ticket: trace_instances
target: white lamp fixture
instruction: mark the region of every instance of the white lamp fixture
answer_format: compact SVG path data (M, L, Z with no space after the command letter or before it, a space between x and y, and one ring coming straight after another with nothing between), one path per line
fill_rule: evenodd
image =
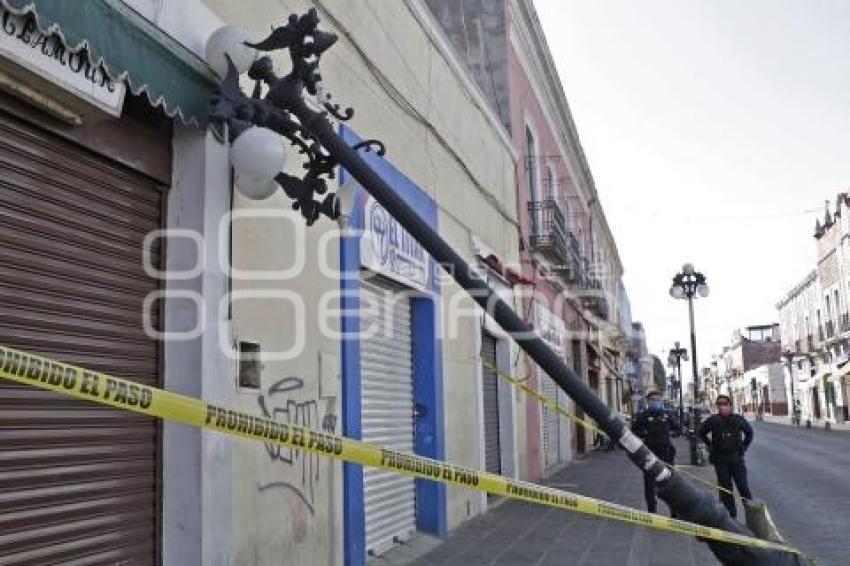
M250 39L244 30L234 26L226 25L215 30L208 39L205 48L205 62L221 77L225 77L227 70L227 65L225 54L229 55L237 72L241 74L247 72L257 55L257 51L243 43Z
M669 292L671 296L676 299L683 299L685 295L683 289L678 285L672 285Z
M230 150L230 157L232 165L237 172L249 177L260 180L273 178L283 169L285 161L285 150L282 138L274 132L266 128L253 126L241 133L234 141Z
M706 284L702 284L697 287L697 292L699 296L704 298L709 296L710 291L710 287Z
M685 263L683 266L683 272L687 275L692 275L695 271L693 264L689 263Z
M259 179L238 173L237 172L235 182L236 186L241 194L252 200L263 200L273 195L278 190L278 183L273 179Z

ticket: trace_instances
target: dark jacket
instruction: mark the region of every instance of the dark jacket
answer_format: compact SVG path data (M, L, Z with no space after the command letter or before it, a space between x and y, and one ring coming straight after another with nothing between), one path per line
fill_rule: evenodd
M698 433L700 438L709 448L712 463L716 460L731 460L741 458L750 445L753 439L753 429L743 416L734 413L725 419L717 413L702 422Z
M672 459L675 451L670 440L671 431L681 432L681 427L674 415L667 410L653 411L648 409L639 413L636 417L631 430L643 440L647 447L663 459Z

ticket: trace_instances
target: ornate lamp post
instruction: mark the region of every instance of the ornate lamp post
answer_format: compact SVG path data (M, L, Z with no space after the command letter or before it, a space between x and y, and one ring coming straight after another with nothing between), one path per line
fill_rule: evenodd
M659 495L680 518L742 534L750 533L720 509L710 494L700 492L673 470L668 469L576 375L566 364L534 331L466 262L362 157L361 151L384 151L383 143L368 140L352 146L341 137L331 119L345 121L353 118L353 109L340 109L323 87L319 66L321 57L337 40L336 35L318 30L319 18L315 8L300 16L291 15L286 25L274 28L267 38L257 43L241 42L222 46L227 69L210 116L212 124L219 127L233 145L232 161L238 176L244 176L250 193L260 199L268 194L268 183L273 180L294 202L293 207L301 212L309 226L323 216L336 219L345 214L343 197L329 192L328 181L341 166L392 215L455 280L575 402L608 436L618 442L632 462L655 482ZM708 543L719 559L726 564L793 564L794 556L786 552L712 542ZM246 72L256 82L252 94L247 96L239 86L240 62L231 54L244 46L263 51L287 50L291 64L290 73L277 76L271 57L265 56L253 60ZM289 142L303 157L303 176L282 173L282 156L277 148L259 147ZM317 98L314 106L307 103L305 93Z
M679 419L681 424L684 424L684 415L683 392L682 382L681 361L683 360L688 361L688 356L687 349L680 346L680 342L676 341L672 350L671 348L668 358L668 365L676 369L677 371L678 380L676 381L679 395Z
M695 271L694 266L690 263L685 263L681 272L675 275L670 290L670 295L677 299L684 299L688 300L691 343L691 354L694 394L694 402L692 408L692 422L694 432L691 436L690 451L692 465L697 465L698 461L697 452L697 437L696 432L700 426L699 399L699 374L696 349L696 340L694 322L694 310L693 301L696 296L707 297L710 289L706 283L706 277L701 273Z

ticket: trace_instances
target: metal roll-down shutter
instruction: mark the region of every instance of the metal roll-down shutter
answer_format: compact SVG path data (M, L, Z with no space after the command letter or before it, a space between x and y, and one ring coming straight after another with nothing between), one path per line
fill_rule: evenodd
M497 367L496 360L496 339L485 332L482 336L482 347L481 354L483 365L482 373L483 379L482 388L484 435L485 470L492 473L501 474L500 427L498 385L499 378L492 368Z
M400 451L414 453L413 380L411 334L411 311L409 298L396 295L402 289L382 278L373 276L369 280L363 279L361 289L361 344L361 411L363 440ZM364 494L366 550L371 554L379 554L387 550L396 542L408 539L416 531L415 502L415 480L411 477L366 467L364 471Z
M557 463L559 447L559 420L557 412L543 405L542 410L542 429L544 462L544 466L548 467ZM552 402L558 402L558 387L549 376L541 372L542 385L541 390L542 395Z
M144 334L141 314L145 296L159 287L157 281L144 275L141 246L146 233L160 227L161 194L153 180L0 111L0 340L2 344L153 385L158 384L158 351L156 342ZM157 555L157 423L152 419L0 380L0 564L155 564ZM158 265L158 251L152 257L153 265Z

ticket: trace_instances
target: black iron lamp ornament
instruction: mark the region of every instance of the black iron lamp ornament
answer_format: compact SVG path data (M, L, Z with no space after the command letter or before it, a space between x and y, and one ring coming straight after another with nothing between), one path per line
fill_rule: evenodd
M331 95L322 88L318 67L322 54L336 42L338 36L317 29L319 19L315 8L301 16L291 15L286 25L274 28L268 37L257 43L243 42L248 47L265 52L286 49L289 53L292 67L290 72L282 76L276 75L272 58L265 54L252 62L247 75L256 82L250 97L240 89L238 71L229 54L225 55L227 70L219 90L214 99L210 118L212 124L223 128L233 146L232 161L237 173L237 183L247 187L246 195L262 198L274 192L268 185L274 181L294 202L292 207L300 212L310 226L322 215L336 220L341 213L338 195L328 192L328 180L334 179L339 163L331 154L292 113L294 106L305 110L304 91L316 97L320 110L316 113L319 117L347 121L353 117L353 110L333 103ZM277 135L281 136L303 156L305 173L300 177L283 172L283 140L276 141ZM375 151L384 156L385 146L378 140L366 140L352 146L353 150Z
M336 132L333 122L351 120L354 111L335 104L323 87L318 67L322 55L337 41L335 35L318 30L319 17L313 8L301 16L292 15L285 26L274 28L267 38L259 42L238 41L220 51L217 57L224 78L211 110L211 122L231 140L231 162L255 199L270 195L268 184L274 180L294 203L309 225L323 215L333 219L343 215L341 195L329 193L328 180L334 179L336 167L341 166L392 215L457 282L575 402L611 438L617 441L635 466L654 480L659 496L668 503L680 518L742 534L752 534L732 519L710 494L699 492L675 471L667 468L587 386L564 361L535 332L439 234L362 158L361 150L385 154L383 143L370 139L351 146ZM711 541L712 550L724 564L797 564L796 555L780 550L751 548ZM288 74L277 76L270 57L245 56L244 48L262 51L288 50L293 68ZM304 174L299 176L283 173L284 139L304 156ZM244 69L255 83L250 97L239 88L239 71ZM305 92L317 98L315 107L305 102ZM221 33L219 38L241 37L239 33ZM239 57L229 57L232 49Z

